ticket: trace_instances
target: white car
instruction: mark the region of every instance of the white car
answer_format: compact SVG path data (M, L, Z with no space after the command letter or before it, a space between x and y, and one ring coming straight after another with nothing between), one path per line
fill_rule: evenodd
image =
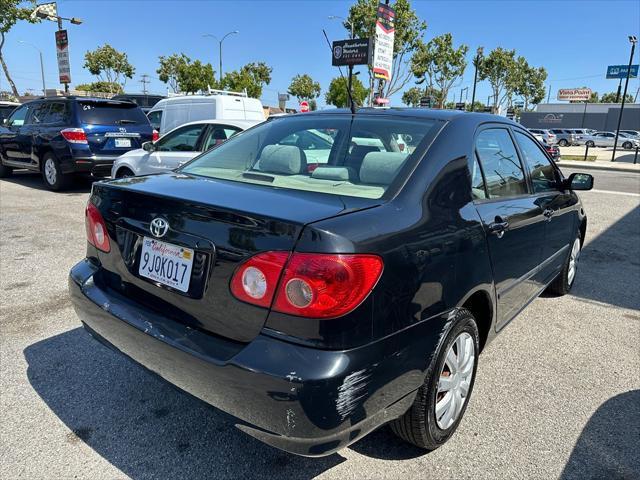
M154 142L145 142L140 149L132 150L122 155L114 162L111 174L112 178L119 178L144 175L165 172L176 168L203 152L218 145L237 133L260 123L259 121L249 120L205 120L185 124L172 130Z
M583 145L587 145L590 147L613 147L615 140L615 132L598 131L590 135L584 135L579 138L579 144ZM621 134L618 138L617 147L621 147L625 149L632 149L640 146L640 140L636 138L628 137Z

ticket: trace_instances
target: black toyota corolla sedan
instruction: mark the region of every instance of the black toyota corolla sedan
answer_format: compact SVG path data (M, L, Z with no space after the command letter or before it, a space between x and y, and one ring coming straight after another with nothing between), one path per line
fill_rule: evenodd
M534 137L517 123L492 115L421 109L362 109L355 113L338 110L284 117L256 126L192 160L173 173L95 183L86 210L87 254L70 272L69 287L79 319L94 337L190 393L237 418L236 427L268 444L300 455L319 456L336 452L387 422L400 437L427 450L441 446L457 429L471 396L479 355L488 342L544 290L565 294L573 285L588 220L575 190L590 190L594 179L585 173L565 178Z

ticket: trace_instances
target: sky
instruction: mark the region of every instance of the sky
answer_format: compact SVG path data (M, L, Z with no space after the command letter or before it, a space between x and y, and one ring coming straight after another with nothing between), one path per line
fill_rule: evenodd
M218 73L218 43L202 35L208 33L220 37L229 31L238 30L239 34L228 36L223 45L223 71L237 69L248 62L264 61L273 68L271 83L264 89L262 99L264 104L277 105L277 92L286 92L293 75L307 73L320 83L323 91L318 103L324 105L324 94L332 78L339 75L338 69L331 66L331 52L321 31L325 29L330 40L349 38L340 21L327 19L329 15L346 16L350 5L356 1L326 0L251 1L239 0L184 1L174 0L139 1L135 0L58 0L58 14L64 17L80 17L83 25L65 24L69 34L72 86L97 80L83 66L85 52L107 43L126 53L137 74L124 86L127 92L141 92L140 74L150 75L149 91L166 94L166 86L157 78L158 56L183 52L192 58L210 62ZM600 94L617 90L617 80L606 80L606 65L628 64L630 51L629 35L640 36L640 0L538 0L448 1L414 0L412 4L420 18L428 22L424 41L447 32L453 33L454 45L465 44L469 46L469 66L449 96L459 98L462 89L470 87L462 96L470 99L473 76L471 57L479 45L487 51L499 46L515 50L533 65L546 67L552 100L559 88L589 87ZM28 90L40 93L42 86L37 49L20 41L29 42L43 52L47 88L59 87L54 42L55 22L44 21L39 24L18 23L7 35L4 50L6 61L21 94ZM479 82L476 98L485 103L490 93L488 82ZM634 94L640 86L638 78L629 82L629 92ZM4 75L0 72L0 90L10 89ZM399 94L391 98L393 105L401 104ZM637 48L634 63L638 63L640 53ZM293 99L287 106L296 107Z

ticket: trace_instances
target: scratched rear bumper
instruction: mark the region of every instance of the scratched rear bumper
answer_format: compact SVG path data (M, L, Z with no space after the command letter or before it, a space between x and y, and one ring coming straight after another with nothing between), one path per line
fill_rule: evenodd
M233 343L187 327L144 307L101 284L99 268L85 260L76 265L70 272L69 289L75 309L86 328L94 337L186 391L237 418L238 428L268 444L293 453L309 456L327 455L348 445L375 428L400 415L409 407L423 379L431 343L436 342L439 334L429 335L410 329L381 341L348 351L325 351L294 344L261 334L248 344ZM422 354L416 355L418 347Z

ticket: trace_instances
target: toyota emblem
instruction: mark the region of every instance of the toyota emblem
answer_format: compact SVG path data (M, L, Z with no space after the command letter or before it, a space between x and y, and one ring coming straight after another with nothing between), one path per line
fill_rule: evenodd
M152 220L150 226L150 230L152 235L158 238L163 237L167 232L169 228L169 224L167 220L162 218L158 217Z

